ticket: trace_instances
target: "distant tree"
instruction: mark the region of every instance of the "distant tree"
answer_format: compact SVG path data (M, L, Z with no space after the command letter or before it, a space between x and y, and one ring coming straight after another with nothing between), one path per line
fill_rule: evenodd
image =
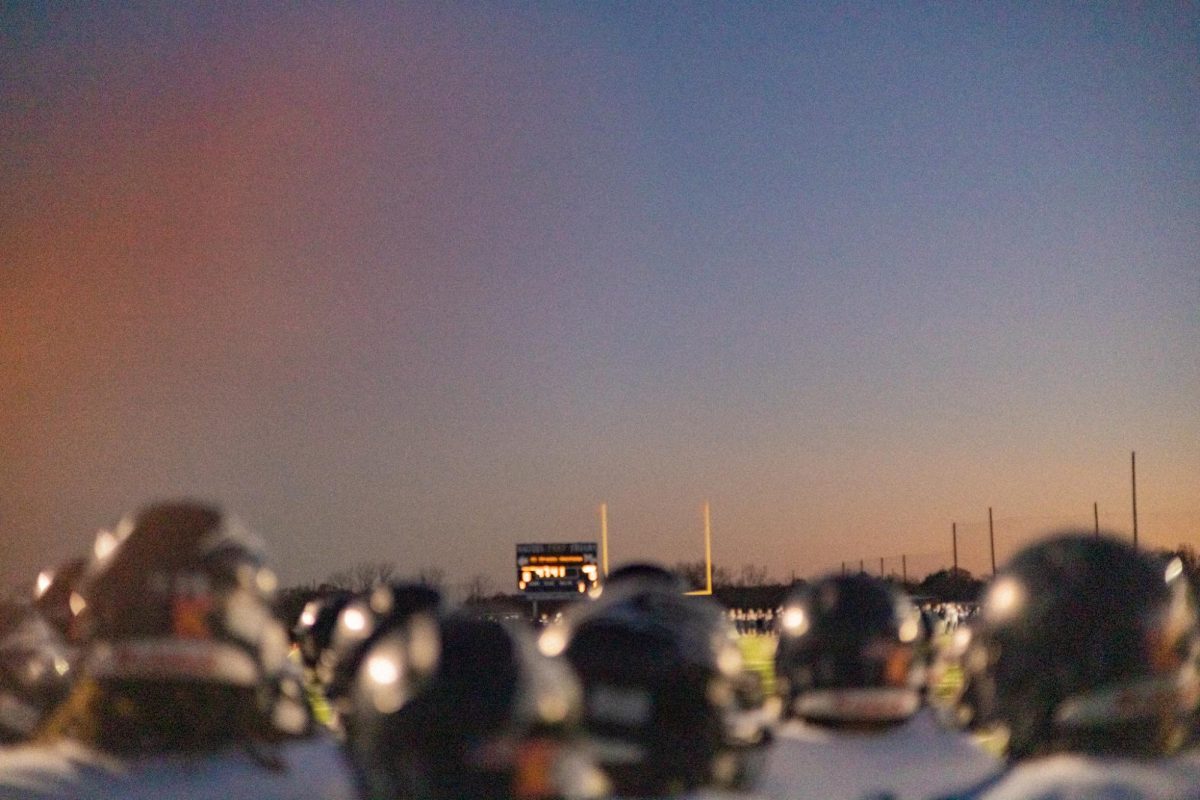
M707 585L707 570L704 560L694 562L678 562L672 566L671 570L682 577L692 590L704 590ZM712 574L712 583L714 588L735 585L731 572L725 567L713 565Z
M944 569L929 575L916 587L916 594L930 596L945 602L969 602L978 600L985 582L975 578L966 569L959 569Z
M395 564L391 562L362 562L349 569L332 574L326 579L325 583L337 588L358 592L364 591L379 583L389 582L398 575Z
M730 570L723 566L713 565L712 578L713 587L724 586L730 586L735 585L734 579ZM704 588L703 582L699 588Z
M464 584L464 592L467 604L479 603L494 596L493 582L491 578L482 574L476 574Z
M329 574L321 584L323 586L331 586L340 589L351 589L354 582L354 574L352 570L348 569Z
M695 590L704 588L706 584L706 569L704 561L698 562L678 562L671 567L671 571L682 577L691 589Z
M733 586L744 587L754 587L766 585L767 581L768 570L766 566L755 565L747 563L741 566L737 576L733 582Z
M414 583L437 590L442 590L445 582L445 572L441 568L433 567L426 567L418 571L412 580Z

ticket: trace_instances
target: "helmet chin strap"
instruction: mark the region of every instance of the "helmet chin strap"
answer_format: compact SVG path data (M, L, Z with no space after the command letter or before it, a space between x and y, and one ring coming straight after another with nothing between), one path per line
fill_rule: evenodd
M1173 712L1183 714L1196 704L1197 686L1193 675L1191 680L1173 677L1151 677L1069 697L1055 709L1054 720L1057 725L1065 727L1085 727L1159 716Z
M83 673L99 679L177 680L182 678L248 687L257 686L261 678L259 665L247 651L234 645L219 641L161 638L157 639L139 639L95 645L88 654Z
M919 692L914 689L898 687L819 689L805 692L798 697L794 704L794 709L798 715L806 719L856 723L900 722L909 718L919 710L921 701Z

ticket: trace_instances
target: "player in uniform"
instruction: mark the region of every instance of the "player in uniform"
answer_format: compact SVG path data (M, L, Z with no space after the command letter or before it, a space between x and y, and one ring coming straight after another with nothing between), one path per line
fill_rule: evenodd
M557 797L595 800L607 796L608 781L585 750L579 731L580 695L578 684L565 664L541 655L528 628L456 613L429 622L436 608L414 592L384 586L367 604L352 605L343 611L335 641L362 641L361 651L341 660L353 666L349 681L334 678L331 690L344 717L349 740L368 796L380 800L550 800ZM347 676L344 665L334 671Z
M1192 755L1176 756L1193 723L1200 680L1196 671L1200 651L1195 610L1181 563L1148 555L1117 539L1087 533L1059 535L1025 549L992 582L982 604L982 613L962 661L972 696L969 706L975 727L997 731L1007 739L1008 768L997 776L948 796L958 798L1014 799L1177 800L1200 797L1200 762Z
M764 707L760 684L744 669L733 626L720 606L707 597L686 597L681 579L655 565L637 563L611 573L599 598L571 608L561 623L542 632L539 643L545 653L563 653L579 675L586 693L584 722L591 744L620 797L732 797L752 791L770 741L770 714Z
M964 734L941 726L932 710L923 705L929 642L919 611L901 590L877 578L861 574L825 578L788 594L779 617L780 638L776 654L777 681L789 720L778 732L763 784L764 791L776 798L818 797L833 800L867 798L920 798L994 773L1000 764Z
M289 671L287 634L273 614L274 574L265 566L261 542L239 521L205 505L186 502L152 506L98 536L91 561L77 591L75 627L81 640L80 676L65 703L50 717L35 743L0 753L0 796L7 800L185 798L189 800L300 800L349 800L356 793L351 773L334 741L315 735L295 675Z
M10 601L0 601L0 745L13 744L27 740L50 712L67 695L72 677L72 667L69 648L58 634L31 605Z
M334 712L330 706L320 674L329 668L321 662L327 662L335 656L330 650L337 620L342 610L355 600L355 594L347 590L337 590L322 596L314 598L306 603L292 631L292 637L295 647L291 654L302 665L305 695L314 717L321 725L337 729Z
M443 615L441 593L427 586L400 582L379 584L342 607L331 633L329 645L319 660L316 671L332 712L332 727L341 733L365 794L375 799L401 796L390 743L385 732L392 715L427 686L440 660L440 621ZM364 663L370 657L371 669Z

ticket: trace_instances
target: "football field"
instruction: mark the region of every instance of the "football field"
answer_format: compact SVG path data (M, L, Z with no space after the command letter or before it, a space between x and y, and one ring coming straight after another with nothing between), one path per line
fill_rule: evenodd
M763 688L767 695L773 694L775 689L775 676L773 662L778 637L771 635L741 635L739 639L739 644L746 667L761 675L763 682Z

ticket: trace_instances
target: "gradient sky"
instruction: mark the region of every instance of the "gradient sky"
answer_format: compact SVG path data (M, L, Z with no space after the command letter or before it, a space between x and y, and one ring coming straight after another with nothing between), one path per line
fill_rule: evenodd
M284 582L314 581L362 562L394 562L402 573L440 566L453 583L481 573L510 590L515 542L597 539L599 503L607 501L613 560L701 558L701 502L710 500L717 562L768 564L776 578L907 555L913 573L950 565L950 522L959 522L961 566L987 573L987 507L994 506L999 559L1051 526L1093 524L1131 532L1129 452L1137 450L1139 536L1153 546L1200 545L1200 4L696 4L638 3L291 4L181 10L174 4L14 4L0 15L0 586L14 586L88 547L95 530L150 499L187 495L213 499L240 513L271 542Z

